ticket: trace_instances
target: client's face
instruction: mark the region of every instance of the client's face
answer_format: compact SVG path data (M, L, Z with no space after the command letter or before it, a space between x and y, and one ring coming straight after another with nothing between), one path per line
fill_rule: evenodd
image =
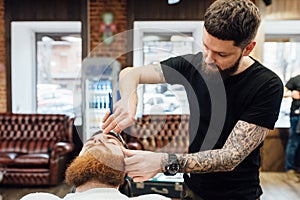
M124 156L121 150L121 143L117 139L110 135L99 134L86 141L78 157L74 159L74 160L68 168L66 172L66 181L69 185L73 185L77 187L91 180L110 185L114 186L118 186L123 182L125 174L124 171Z
M115 155L123 156L123 154L120 147L122 146L122 143L117 139L113 136L108 134L97 134L86 141L79 155L82 155L87 152L90 151L110 152Z

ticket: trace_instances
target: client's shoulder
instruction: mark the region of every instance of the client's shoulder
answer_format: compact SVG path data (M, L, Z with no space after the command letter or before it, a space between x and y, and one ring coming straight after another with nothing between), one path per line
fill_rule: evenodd
M141 195L136 197L132 197L129 199L138 200L154 200L152 199L159 200L170 200L172 199L158 194L144 194L146 195Z
M50 193L38 192L34 193L31 193L24 196L19 200L43 200L41 199L46 200L62 200L62 199L55 195Z

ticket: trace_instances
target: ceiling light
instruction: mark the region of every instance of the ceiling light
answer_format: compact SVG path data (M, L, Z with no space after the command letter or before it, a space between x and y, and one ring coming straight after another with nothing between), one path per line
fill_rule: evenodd
M179 2L181 0L168 0L168 4L175 4Z
M72 42L81 42L82 41L81 37L69 35L70 36L62 36L61 39L65 41Z
M44 42L53 42L54 41L51 37L45 36L43 36L41 40Z

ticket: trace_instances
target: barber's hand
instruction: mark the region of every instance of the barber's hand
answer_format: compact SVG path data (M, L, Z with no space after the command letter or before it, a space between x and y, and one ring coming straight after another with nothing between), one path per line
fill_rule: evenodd
M161 165L161 161L164 155L164 153L157 153L149 151L135 150L130 150L123 148L122 149L122 150L125 156L125 172L126 170L128 176L133 178L134 183L135 182L142 182L147 180L153 177L158 173L162 172Z
M115 113L111 114L109 110L105 115L103 119L102 130L103 128L103 133L106 134L111 131L113 130L118 133L125 129L126 128L134 124L135 120L134 118L135 116L137 103L136 97L132 97L131 99L123 98L114 104L113 111Z
M291 92L291 97L294 99L299 100L300 98L300 91L294 90Z

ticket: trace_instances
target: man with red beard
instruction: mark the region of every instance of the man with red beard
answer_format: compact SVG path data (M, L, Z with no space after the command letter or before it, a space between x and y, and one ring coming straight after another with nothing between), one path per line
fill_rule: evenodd
M119 192L118 188L123 182L125 177L124 166L124 156L121 150L122 143L112 135L97 134L86 141L78 157L75 158L66 171L66 176L65 180L67 184L75 187L76 189L75 193L69 193L62 199L66 200L93 200L97 199L122 200L128 199L145 200L149 199L168 200L170 199L161 195L149 194L130 198ZM54 200L61 199L57 196L49 193L33 193L25 196L20 200L39 200L44 197L48 200Z

